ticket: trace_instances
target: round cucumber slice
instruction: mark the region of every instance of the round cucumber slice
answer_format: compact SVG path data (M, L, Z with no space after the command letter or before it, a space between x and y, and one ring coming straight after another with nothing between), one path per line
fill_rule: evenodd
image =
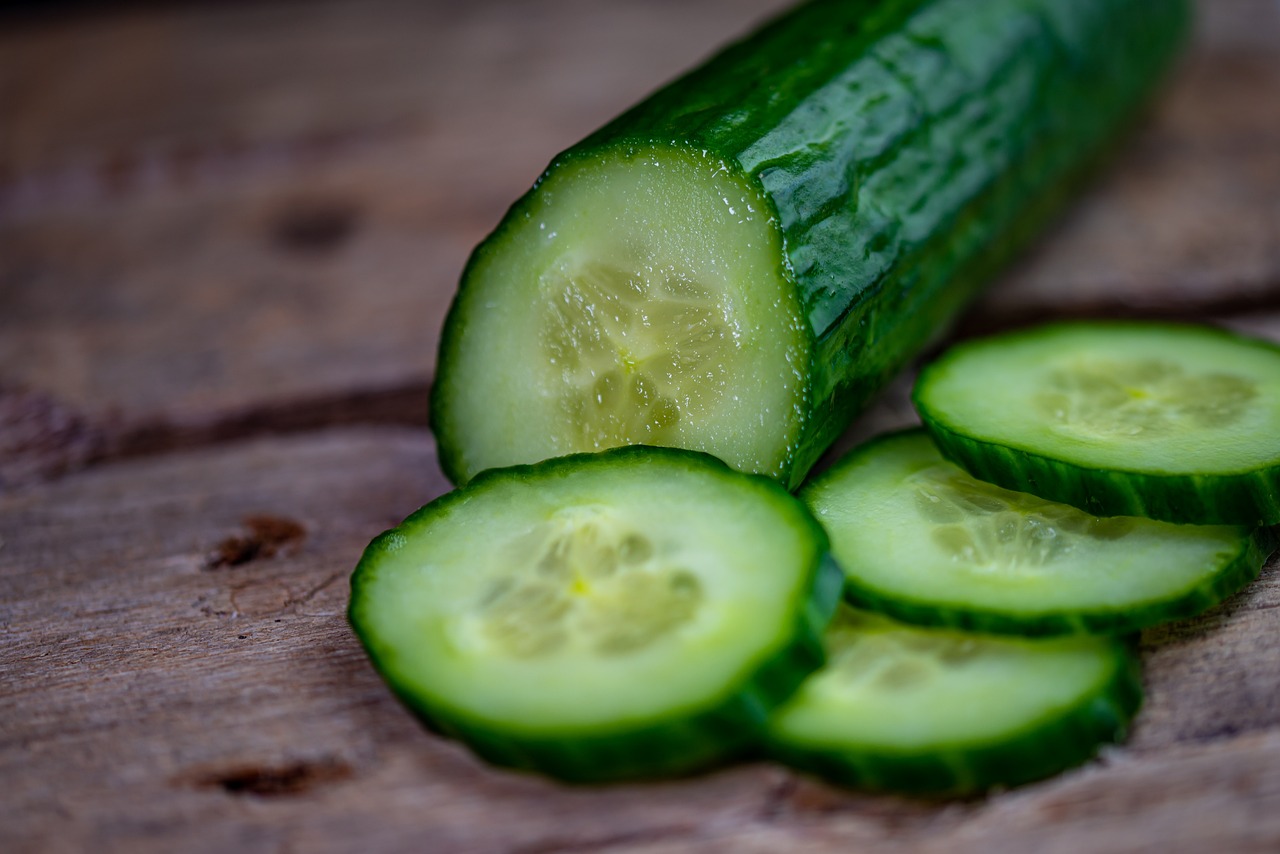
M926 433L918 429L881 437L859 447L804 489L802 496L829 534L833 554L846 573L846 595L855 602L912 623L1037 636L1086 632L1122 633L1197 614L1223 600L1256 576L1270 549L1263 533L1237 526L1192 526L1134 517L1095 517L1075 508L977 480L943 458Z
M1041 779L1089 759L1103 742L1121 740L1143 697L1137 662L1120 641L1103 636L1076 636L1043 640L980 635L908 626L843 606L826 635L828 660L772 718L768 738L771 752L785 762L843 785L924 795L960 795Z
M1179 523L1267 525L1280 522L1280 347L1210 328L1167 324L1091 322L1060 324L958 345L922 371L914 391L915 405L945 455L981 479L1082 508L1096 514L1145 516Z
M349 619L378 670L402 699L434 728L462 740L492 762L582 781L661 776L695 771L738 751L756 739L769 713L823 660L820 636L839 597L840 573L828 556L826 536L801 503L771 480L738 473L707 455L687 451L632 447L492 471L430 504L372 542L353 574Z
M494 235L473 255L445 328L432 407L446 473L461 484L483 469L630 444L665 445L711 452L738 469L784 479L802 428L810 336L797 294L781 262L781 243L767 198L718 160L683 148L624 146L559 162Z

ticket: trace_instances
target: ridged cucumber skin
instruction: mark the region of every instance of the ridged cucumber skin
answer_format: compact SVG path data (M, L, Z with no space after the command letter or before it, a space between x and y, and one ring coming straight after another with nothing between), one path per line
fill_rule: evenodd
M718 699L698 709L679 709L669 717L621 725L614 731L540 733L505 730L432 698L394 677L382 664L388 652L381 647L366 609L364 593L387 549L396 538L410 536L418 522L464 505L477 491L513 478L535 481L572 470L587 460L610 461L625 464L656 453L701 468L709 467L735 478L743 476L707 454L676 449L630 446L593 454L577 454L529 465L489 470L476 477L466 488L452 491L419 509L398 526L372 540L352 575L348 621L374 665L398 699L433 732L464 742L477 755L495 765L542 773L574 784L665 778L698 772L741 755L757 745L772 710L788 698L808 675L826 663L822 636L840 601L843 574L825 549L826 533L806 512L798 516L824 546L813 570L807 594L795 611L795 622L786 639ZM774 482L762 477L753 477L762 487L776 491L781 500L794 501Z
M935 419L922 409L921 417L944 456L977 478L1008 488L1071 505L1098 516L1142 516L1163 521L1193 524L1242 524L1250 527L1280 524L1280 466L1266 466L1255 471L1220 474L1164 474L1091 468L1034 452L968 436Z
M975 477L1000 486L1071 505L1098 516L1142 516L1163 521L1192 524L1235 524L1253 527L1280 524L1280 462L1245 471L1206 473L1167 473L1094 467L1065 460L1029 447L980 438L957 429L931 410L926 395L934 373L944 370L966 345L961 345L922 369L911 394L914 406L943 455ZM1139 324L1113 321L1074 325L1106 327L1120 332L1132 327L1154 332L1165 328L1178 335L1191 334L1280 355L1280 346L1214 327L1146 322ZM1055 325L1006 334L1002 339L1035 337L1055 330Z
M801 745L773 738L768 741L767 752L779 761L840 786L933 798L973 795L997 787L1015 786L1043 779L1090 760L1102 744L1121 742L1144 699L1139 659L1117 639L1112 667L1104 683L1073 706L1057 710L1002 738L988 742L929 745L918 751L899 751L872 744L855 747L843 745Z
M1046 637L1076 634L1125 634L1198 615L1224 601L1258 577L1261 568L1276 548L1270 529L1260 529L1241 540L1241 550L1218 573L1171 599L1109 609L1077 610L1043 613L1032 616L1017 616L975 607L952 607L931 602L921 602L883 591L853 578L846 578L844 592L846 600L855 605L890 616L905 623L995 634Z
M1190 19L1187 0L838 0L820 0L798 7L664 88L555 159L544 175L473 254L462 279L522 221L544 177L582 158L617 158L653 146L684 147L746 178L771 205L784 247L778 271L797 288L812 334L805 401L778 479L793 489L858 410L913 356L937 336L982 284L1057 211L1086 169L1104 152L1177 51ZM459 457L466 427L451 423L445 386L466 321L455 297L442 338L431 416L445 473L456 483L468 477Z
M897 592L884 590L846 571L843 596L850 604L915 625L1003 635L1046 637L1076 634L1100 634L1125 635L1158 625L1196 616L1224 601L1258 577L1262 566L1280 545L1275 530L1267 527L1252 529L1242 528L1238 550L1215 574L1173 596L1156 601L1106 608L1047 611L1032 615L1019 615L974 605L955 606L905 596ZM841 467L870 452L879 444L921 432L921 428L910 428L877 436L852 451L821 476L821 480L836 476ZM814 510L809 494L820 482L814 479L798 495Z

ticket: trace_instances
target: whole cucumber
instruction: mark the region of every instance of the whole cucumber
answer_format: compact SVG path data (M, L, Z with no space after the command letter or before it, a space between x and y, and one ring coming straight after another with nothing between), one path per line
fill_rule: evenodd
M1186 0L820 0L799 6L664 88L560 155L472 255L445 325L432 400L432 419L445 472L459 484L488 468L628 444L676 446L711 452L738 469L766 474L793 488L858 410L943 328L1006 260L1038 230L1117 135L1170 62L1188 27Z

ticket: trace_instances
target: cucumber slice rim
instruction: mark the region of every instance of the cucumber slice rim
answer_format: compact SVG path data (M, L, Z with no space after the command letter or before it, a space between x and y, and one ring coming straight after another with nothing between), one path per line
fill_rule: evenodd
M997 634L1046 637L1076 634L1125 634L1167 622L1195 616L1224 601L1257 577L1268 556L1275 550L1276 539L1268 528L1251 530L1244 526L1218 526L1222 546L1234 544L1236 550L1229 554L1221 550L1213 554L1215 570L1186 577L1180 586L1119 603L1094 603L1032 609L1024 605L956 599L960 593L954 589L929 590L929 596L886 585L894 580L881 570L869 574L880 577L880 583L867 575L867 561L858 557L866 548L849 557L848 535L841 532L838 519L826 522L835 558L845 572L845 599L853 604L888 615L908 624ZM930 434L918 426L878 435L851 450L798 494L821 521L826 520L821 493L840 489L840 480L849 476L849 470L870 464L882 447L906 441L926 441ZM1133 523L1151 528L1169 524L1146 519L1135 519ZM1209 527L1183 526L1187 532L1210 531ZM1228 541L1225 535L1234 531L1239 534ZM957 467L957 475L966 476L964 470ZM921 520L921 531L929 523Z

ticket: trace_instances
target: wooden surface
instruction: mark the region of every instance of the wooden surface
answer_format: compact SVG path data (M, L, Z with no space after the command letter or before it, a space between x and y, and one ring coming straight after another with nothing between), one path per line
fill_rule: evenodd
M739 851L1276 851L1280 846L1280 573L1274 560L1246 591L1206 616L1143 636L1148 698L1131 739L1088 766L1039 784L973 801L935 804L835 790L763 763L664 784L579 789L488 768L422 728L392 698L366 662L343 619L349 571L371 537L445 488L424 423L437 328L465 254L555 152L780 4L774 1L393 3L375 2L148 6L0 23L0 753L0 851L603 851L612 852ZM1269 0L1207 0L1190 54L1123 150L1047 238L965 319L965 334L1066 314L1201 316L1280 341L1280 56L1280 7ZM905 376L841 443L911 420Z

